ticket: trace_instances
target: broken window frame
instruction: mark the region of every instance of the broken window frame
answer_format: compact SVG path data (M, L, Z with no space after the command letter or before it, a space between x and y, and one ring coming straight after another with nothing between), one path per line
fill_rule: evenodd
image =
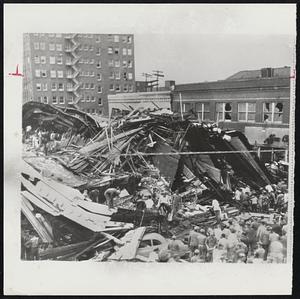
M256 103L254 102L239 102L238 105L238 121L241 122L255 122L256 108ZM249 106L252 105L254 105L254 110L249 110ZM249 119L249 114L254 115L254 119ZM245 114L245 119L243 119L240 117L242 113ZM241 105L245 105L245 109L241 109Z
M232 102L220 102L216 103L216 121L219 122L217 121L231 122L232 120ZM231 108L231 110L225 110L226 104L230 104ZM226 113L228 113L229 114L231 118L230 119L226 119ZM218 107L222 107L221 111L218 111ZM219 117L221 114L222 118ZM217 106L220 105L222 106Z
M264 102L263 105L263 122L278 123L283 123L283 117L284 103L282 102ZM282 110L281 112L277 112L276 110L276 106L279 104L282 104ZM275 120L275 115L277 115L281 117L281 120ZM265 119L265 115L272 117L270 118L272 119L268 119L270 120ZM266 105L269 104L270 109L268 110L266 109Z

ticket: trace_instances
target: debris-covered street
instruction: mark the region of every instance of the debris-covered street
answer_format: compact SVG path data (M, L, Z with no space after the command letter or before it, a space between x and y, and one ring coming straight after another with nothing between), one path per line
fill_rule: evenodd
M286 261L288 188L286 172L281 171L281 163L274 163L271 171L262 163L244 135L238 131L223 131L214 124L208 124L190 121L189 115L181 116L165 110L136 109L124 116L111 120L97 118L75 109L62 109L36 102L28 102L23 105L23 132L22 199L22 260L93 260L98 262L125 261L157 262L281 263Z

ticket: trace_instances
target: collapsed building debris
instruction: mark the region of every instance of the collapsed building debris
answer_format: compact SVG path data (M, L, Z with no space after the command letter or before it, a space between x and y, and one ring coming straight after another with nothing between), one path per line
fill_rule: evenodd
M250 186L254 191L275 182L275 178L261 162L244 135L237 131L223 131L214 125L202 123L194 123L187 118L183 119L169 112L165 114L163 111L134 110L120 119L109 120L105 125L90 115L72 108L61 109L45 104L34 102L29 102L23 105L23 127L25 132L24 149L21 181L22 213L44 243L49 247L40 254L40 259L79 260L83 259L108 260L143 260L137 252L142 238L148 233L158 233L167 238L173 235L182 236L182 240L193 225L202 225L215 224L219 221L212 208L212 200L216 199L220 202L222 213L228 217L238 214L242 204L231 196L236 188ZM119 186L121 193L115 199L114 208L110 208L106 205L105 190ZM97 189L95 202L90 201L88 194ZM180 197L181 203L177 205L174 201L175 194ZM58 139L54 137L57 133L62 136ZM156 243L165 243L156 239Z

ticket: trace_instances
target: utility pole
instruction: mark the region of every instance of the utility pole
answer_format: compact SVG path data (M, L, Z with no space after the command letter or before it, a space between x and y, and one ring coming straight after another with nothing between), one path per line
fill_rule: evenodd
M153 76L157 77L156 78L157 86L156 84L157 90L158 91L159 82L159 78L162 77L164 77L163 72L164 71L157 70L153 70Z
M152 74L148 73L142 73L142 76L146 77L145 78L146 87L146 91L148 91L149 84L147 84L151 82L148 82L148 78L152 77ZM152 87L151 90L152 92Z

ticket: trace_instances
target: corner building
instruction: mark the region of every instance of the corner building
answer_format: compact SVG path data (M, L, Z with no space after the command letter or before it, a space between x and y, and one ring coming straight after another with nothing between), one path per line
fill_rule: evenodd
M24 76L23 81L23 102L32 101L37 101L54 105L60 107L74 106L83 111L88 113L108 116L108 94L135 92L134 37L132 34L81 34L74 33L70 34L26 33L23 38L24 46L23 72Z

